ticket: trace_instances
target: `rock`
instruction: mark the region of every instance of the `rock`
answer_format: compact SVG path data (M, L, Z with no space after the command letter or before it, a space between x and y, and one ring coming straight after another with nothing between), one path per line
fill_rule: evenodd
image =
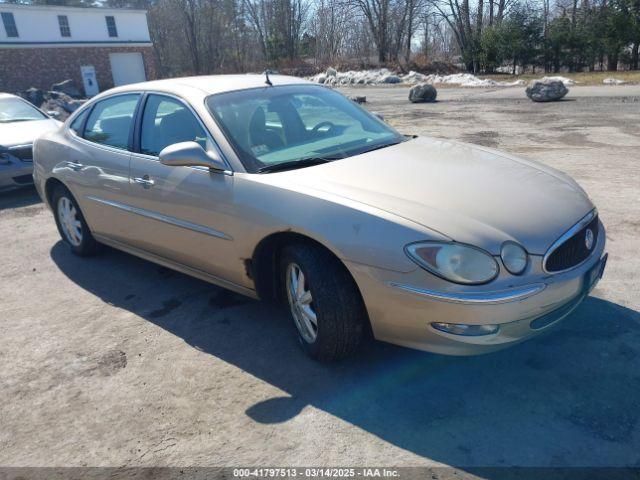
M325 73L326 77L336 77L337 75L337 70L331 67L327 68L327 69Z
M24 98L37 107L39 107L45 100L43 91L34 87L32 87L19 94Z
M437 92L436 88L432 85L428 84L419 84L412 87L409 92L409 101L413 103L430 102L434 102L437 96Z
M541 80L533 80L526 89L526 96L535 102L545 102L561 100L568 92L567 88L561 80L543 79Z
M354 102L359 104L366 103L366 96L351 96L353 97L348 97Z
M327 77L326 74L322 73L320 73L312 78L312 82L313 81L316 83L324 84Z
M49 103L57 106L61 109L68 113L72 113L83 104L86 100L79 100L71 98L70 96L64 93L60 92L55 92L55 95L50 96Z
M603 80L603 84L608 85L619 85L627 83L623 80L613 78L609 77L610 78L606 78Z
M69 115L69 113L63 109L57 104L53 100L48 100L40 106L41 109L46 112L50 112L54 111L58 114L55 118L60 121L64 121Z
M381 79L382 83L391 84L397 84L402 82L402 79L398 76L394 74L390 74L385 76Z
M80 98L83 96L82 94L75 84L72 79L68 79L61 82L52 85L51 89L52 91L61 92L73 98Z

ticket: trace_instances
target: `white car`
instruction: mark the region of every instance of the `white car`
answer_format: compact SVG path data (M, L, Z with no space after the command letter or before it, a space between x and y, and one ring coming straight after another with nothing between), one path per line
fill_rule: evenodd
M33 183L32 174L33 169L32 156L32 146L35 139L45 133L58 129L61 123L46 114L21 97L0 92L0 190L26 185Z

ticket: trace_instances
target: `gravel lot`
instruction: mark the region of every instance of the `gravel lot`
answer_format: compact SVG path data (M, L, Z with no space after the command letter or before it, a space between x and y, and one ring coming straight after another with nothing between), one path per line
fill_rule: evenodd
M523 89L442 89L437 104L408 104L406 87L343 90L349 94L367 95L367 107L382 114L401 131L456 139L503 149L545 162L574 176L591 195L608 230L609 265L604 278L590 299L550 334L500 353L471 358L452 358L421 353L377 343L368 346L357 358L339 365L323 366L306 359L295 343L293 329L283 312L111 249L93 259L74 258L60 242L51 214L31 189L0 194L0 277L3 288L0 316L0 466L265 465L269 466L322 465L383 466L453 465L467 471L483 466L640 466L640 96L640 86L621 87L573 87L565 102L534 105L524 97Z

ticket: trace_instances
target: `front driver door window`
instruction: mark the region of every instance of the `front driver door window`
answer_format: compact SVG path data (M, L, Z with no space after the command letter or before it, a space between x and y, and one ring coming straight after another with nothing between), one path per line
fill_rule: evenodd
M204 149L208 149L206 133L199 122L187 107L180 102L171 98L158 95L150 95L146 103L142 121L140 148L141 153L149 155L156 156L167 146L177 143L189 141L194 141L200 144Z
M131 154L131 188L133 205L139 214L137 224L131 233L135 238L134 246L179 263L236 283L241 283L244 279L237 273L243 270L235 264L240 261L234 250L231 228L235 221L234 214L233 176L199 167L174 167L161 164L157 155L167 146L186 141L195 141L206 150L218 149L200 121L186 103L175 98L159 94L149 94L145 105L140 128L139 152Z

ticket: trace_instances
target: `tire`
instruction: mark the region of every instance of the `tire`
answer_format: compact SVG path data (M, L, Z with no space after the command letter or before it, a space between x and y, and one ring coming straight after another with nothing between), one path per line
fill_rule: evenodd
M307 244L297 244L285 248L280 257L280 274L285 300L289 306L300 344L307 354L316 360L326 362L342 359L355 352L362 340L368 320L363 300L354 281L342 263L329 252L319 247ZM294 286L296 268L305 278L298 277L297 285L304 284L304 292L299 292ZM313 322L309 316L310 313L316 315L315 338L313 334ZM296 301L303 296L306 303ZM307 291L311 297L305 296Z
M83 257L95 255L101 250L101 245L95 240L75 199L66 187L59 185L55 187L51 197L51 202L57 227L61 238L74 254ZM73 225L64 219L69 218ZM65 214L71 214L71 217L65 217Z

